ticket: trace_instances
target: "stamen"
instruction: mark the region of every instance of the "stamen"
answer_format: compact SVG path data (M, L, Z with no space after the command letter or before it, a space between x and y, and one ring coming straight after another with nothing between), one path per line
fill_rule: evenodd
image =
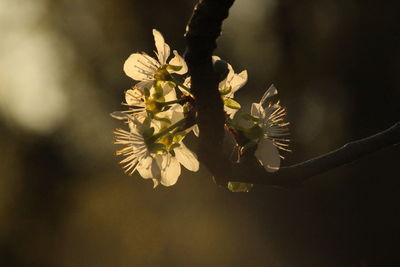
M153 69L156 70L159 68L160 68L161 64L155 60L150 56L147 54L143 52L142 54L145 58L146 60ZM157 56L158 58L158 55Z

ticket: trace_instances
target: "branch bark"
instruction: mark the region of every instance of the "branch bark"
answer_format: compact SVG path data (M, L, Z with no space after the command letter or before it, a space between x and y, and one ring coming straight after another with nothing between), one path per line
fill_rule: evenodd
M372 153L389 146L400 143L400 121L386 130L369 137L349 143L338 149L310 160L287 167L283 167L275 173L269 173L259 164L254 156L240 163L232 163L223 155L222 150L225 117L222 103L218 88L218 77L214 71L211 58L216 45L216 39L220 36L222 21L228 17L228 11L235 0L200 0L196 6L187 27L185 37L187 44L187 49L185 55L191 77L191 87L195 99L195 103L198 114L198 124L200 131L200 137L198 153L199 159L212 173L216 182L224 186L231 181L289 187L298 186L311 177L348 163L352 162L365 155Z

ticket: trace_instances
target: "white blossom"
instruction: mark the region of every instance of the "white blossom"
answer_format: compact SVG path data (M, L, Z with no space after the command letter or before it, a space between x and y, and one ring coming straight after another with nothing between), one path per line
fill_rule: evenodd
M119 111L111 113L111 116L117 119L123 120L128 119L127 114L134 115L141 123L148 117L148 110L154 114L159 112L166 106L165 103L172 101L177 100L176 93L173 85L169 82L159 82L160 93L153 85L149 88L143 82L139 82L134 86L130 89L125 92L125 103L122 103L130 108L125 111ZM145 94L147 89L148 95Z
M185 74L187 71L187 66L183 58L178 53L175 49L173 52L174 56L167 64L167 61L170 55L170 48L168 44L166 44L163 37L159 31L153 29L153 34L157 51L155 51L157 59L154 58L143 52L141 53L135 53L131 54L124 64L123 68L126 75L137 81L151 82L171 80L170 74L174 73L179 74Z
M175 103L169 110L158 113L158 119L153 120L149 123L145 124L141 122L131 115L128 115L130 132L119 128L114 132L116 137L115 144L124 145L125 147L115 153L124 157L120 162L127 173L131 175L137 170L140 175L145 179L152 179L155 187L160 183L165 186L171 186L176 183L181 173L181 164L187 169L196 172L199 168L199 164L196 154L189 150L182 141L185 135L177 132L175 128L168 131L169 127L177 123L183 119L183 109L181 105ZM156 139L152 140L156 135Z
M224 104L224 111L228 114L230 118L234 118L233 117L240 107L240 104L233 100L235 93L242 87L246 84L248 77L247 70L243 70L243 71L239 73L235 73L233 68L231 64L227 63L228 73L225 79L220 82L218 87L221 94L223 98ZM221 59L217 55L212 57L213 62Z
M274 172L278 170L280 166L280 161L282 157L279 153L278 149L280 150L289 151L288 146L289 139L286 137L289 135L289 131L287 127L289 123L285 121L286 109L280 105L279 101L275 103L269 102L265 108L264 105L267 99L277 94L277 90L272 84L269 89L264 94L259 103L253 103L251 109L251 115L258 120L258 124L262 130L262 135L258 141L258 145L255 156L268 172Z

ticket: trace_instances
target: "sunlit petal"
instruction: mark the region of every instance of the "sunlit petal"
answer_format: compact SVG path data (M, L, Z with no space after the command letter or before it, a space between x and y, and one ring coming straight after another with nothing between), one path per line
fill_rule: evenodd
M153 30L153 34L157 51L157 56L159 61L161 65L164 65L166 62L170 54L170 48L168 44L166 44L162 35L160 32L154 29Z
M228 114L231 119L233 118L238 110L239 109L233 109L228 107L224 105L224 110L226 113L227 114Z
M173 124L179 121L184 118L183 109L183 107L179 104L174 104L172 105L171 105L169 110L163 112L159 112L157 115L157 117L162 118L166 118L170 120L172 124Z
M199 170L199 162L197 158L196 154L191 151L181 142L179 147L178 147L174 149L175 155L180 164L181 164L187 169L195 172Z
M144 106L144 93L142 88L138 87L134 87L133 89L130 89L125 92L125 99L126 103L130 106Z
M176 94L175 88L174 87L171 83L167 82L163 85L163 93L165 100L165 102L173 101L177 99Z
M193 131L195 135L195 136L199 137L199 133L200 134L198 125L196 124L193 129Z
M141 176L145 179L152 178L156 178L160 176L160 170L157 164L156 165L156 160L152 159L154 158L150 156L147 156L140 161L137 167L137 170Z
M262 105L266 100L268 98L273 96L277 94L278 92L274 85L272 84L264 94L261 99L259 103Z
M135 83L135 87L145 88L150 89L154 83L154 81L152 80L145 80L147 81L142 81L137 83L136 85Z
M147 57L143 54L137 53L135 53L130 55L124 64L123 69L126 75L137 81L150 80L152 79L154 71L147 63L149 57Z
M232 93L236 93L235 92L246 84L248 77L248 75L247 70L243 70L241 73L237 74L235 74L230 82L230 86L232 87Z
M181 75L186 73L188 69L187 65L184 59L180 56L176 50L173 50L174 57L170 60L169 64L172 65L177 66L181 66L182 68L178 71L171 71L169 72L179 74Z
M156 188L159 184L159 179L152 179L153 181L153 188Z
M279 170L280 164L280 156L278 150L274 145L272 141L268 139L262 139L259 143L256 151L255 154L256 157L263 166L268 172L274 172L278 170Z
M181 169L180 164L177 159L168 153L166 154L160 155L156 155L157 163L161 170L161 178L160 183L165 186L171 186L175 184L181 172Z
M257 103L252 103L251 110L251 115L257 118L263 118L265 117L265 113L264 109L261 104Z

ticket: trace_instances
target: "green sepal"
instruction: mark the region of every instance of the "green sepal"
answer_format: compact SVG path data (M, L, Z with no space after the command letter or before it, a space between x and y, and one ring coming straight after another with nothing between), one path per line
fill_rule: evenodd
M182 66L179 66L168 64L166 68L169 72L170 70L175 71L176 71L176 72L182 69Z
M154 113L150 112L150 115L148 111L148 114L149 116L145 118L145 119L142 124L146 127L150 127L152 117L149 117L154 115L152 114Z
M150 95L150 89L146 87L145 86L144 91L145 98L148 98Z
M187 134L186 131L180 131L176 133L175 133L173 137L173 143L178 143L182 141L186 135Z
M223 101L225 106L226 106L233 109L239 109L241 108L240 104L231 98L224 98Z
M183 105L184 113L189 113L193 107L192 106L191 104L187 102L188 103L184 103Z
M171 145L170 144L169 150L172 150L180 146L180 144L179 143L175 143Z
M263 130L258 125L254 125L254 126L250 128L244 129L244 134L248 139L253 140L260 138L263 134Z
M242 114L241 117L246 120L249 121L255 122L258 123L260 121L259 118L257 118L251 115L246 113L247 114Z
M229 182L228 185L228 189L232 192L248 192L252 189L254 185L249 183L233 182Z
M146 129L142 134L144 138L145 139L146 139L150 138L153 134L155 130L154 127L149 127L151 128Z
M232 86L228 86L230 87L225 87L224 89L220 90L220 94L223 96L229 94L232 90Z
M147 114L147 115L146 119L150 119L149 120L153 119L155 115L153 111L149 110L146 110Z
M159 99L163 97L163 89L160 81L157 80L154 85L155 90L155 94L153 94L153 97L158 100Z

